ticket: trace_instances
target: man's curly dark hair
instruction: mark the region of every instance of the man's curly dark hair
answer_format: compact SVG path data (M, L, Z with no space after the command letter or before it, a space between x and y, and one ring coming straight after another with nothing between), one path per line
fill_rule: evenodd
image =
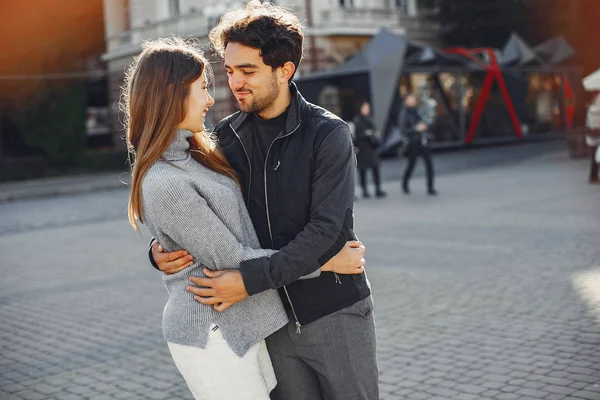
M302 57L304 36L300 22L294 14L282 8L267 2L262 3L257 0L253 0L248 3L245 8L238 9L228 12L221 17L218 24L209 32L209 37L215 50L223 58L228 43L236 43L261 50L260 54L265 64L274 68L280 67L290 60L298 70ZM294 73L289 80L293 79Z

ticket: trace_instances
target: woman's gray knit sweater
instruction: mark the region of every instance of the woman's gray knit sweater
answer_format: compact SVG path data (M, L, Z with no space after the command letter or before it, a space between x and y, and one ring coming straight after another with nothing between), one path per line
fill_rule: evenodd
M188 278L192 275L204 277L202 266L215 270L238 268L241 261L273 255L274 251L261 249L239 187L232 179L204 167L190 156L188 139L193 132L179 129L175 139L163 156L164 160L158 160L150 168L142 182L143 212L143 222L167 252L185 248L194 258L193 265L175 274L162 276L169 295L163 314L163 336L168 342L204 348L207 342L209 326L214 323L221 329L223 335L234 352L240 356L244 355L249 348L286 324L288 319L276 290L269 290L252 296L220 313L209 306L198 303L193 294L185 290L186 285L192 285Z

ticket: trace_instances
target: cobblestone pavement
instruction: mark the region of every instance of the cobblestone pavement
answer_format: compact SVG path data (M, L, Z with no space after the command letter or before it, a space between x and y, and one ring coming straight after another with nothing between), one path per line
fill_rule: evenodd
M445 175L439 180L440 197L425 197L423 180L414 180L412 196L400 195L398 181L384 184L390 196L383 200L358 200L356 207L357 232L368 247L368 269L375 300L382 399L600 399L600 186L586 185L587 161L570 161L565 152L554 152L500 166ZM0 399L192 399L171 360L160 333L160 318L166 295L159 276L146 262L147 235L133 233L125 218L126 191L122 190L56 198L0 203Z

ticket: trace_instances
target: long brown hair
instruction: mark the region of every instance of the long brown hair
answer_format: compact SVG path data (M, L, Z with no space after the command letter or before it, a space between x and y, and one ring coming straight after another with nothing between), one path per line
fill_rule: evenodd
M176 38L164 38L142 43L142 52L136 57L126 73L121 99L121 108L125 115L125 126L132 176L131 190L128 207L129 222L135 230L139 230L138 222L142 222L142 184L144 177L154 162L161 158L174 139L177 133L177 127L184 119L186 114L185 103L190 91L190 85L202 76L205 71L209 75L210 67L198 45L195 41ZM197 132L189 139L190 153L193 158L205 167L229 177L239 183L235 173L218 147L213 136L205 132Z

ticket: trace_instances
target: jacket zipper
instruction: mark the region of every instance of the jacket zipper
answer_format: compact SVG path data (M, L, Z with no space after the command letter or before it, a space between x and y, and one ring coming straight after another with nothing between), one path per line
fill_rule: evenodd
M270 217L268 201L267 182L267 177L266 173L269 154L273 144L276 140L284 138L292 134L299 128L300 124L298 124L295 129L283 136L278 137L273 140L268 149L265 159L264 174L265 191L265 195L267 218L268 226L270 238L273 248L274 246L272 235L272 230L270 221ZM284 285L283 288L291 308L293 314L295 319L296 331L297 335L301 333L301 328L302 326L299 321L292 302L287 289L286 285ZM274 169L277 170L280 164L278 162L278 166Z
M251 186L252 174L252 165L250 161L250 158L244 145L242 140L233 127L229 124L230 127L240 142L241 145L247 158L248 163L249 167L249 174L248 193L246 203L247 208L249 205L250 195L251 189L250 191Z

